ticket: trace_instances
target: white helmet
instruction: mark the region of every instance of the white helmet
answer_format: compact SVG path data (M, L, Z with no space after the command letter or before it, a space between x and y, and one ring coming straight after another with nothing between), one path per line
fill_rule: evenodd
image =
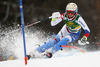
M76 14L78 12L78 8L76 4L74 3L69 3L66 7L66 11L70 10L71 11L75 11Z

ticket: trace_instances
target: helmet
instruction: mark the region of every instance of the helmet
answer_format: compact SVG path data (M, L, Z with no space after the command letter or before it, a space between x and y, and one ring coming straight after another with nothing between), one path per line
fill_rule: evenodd
M76 14L78 12L78 8L76 4L74 3L69 3L66 7L66 12L69 11L75 11Z

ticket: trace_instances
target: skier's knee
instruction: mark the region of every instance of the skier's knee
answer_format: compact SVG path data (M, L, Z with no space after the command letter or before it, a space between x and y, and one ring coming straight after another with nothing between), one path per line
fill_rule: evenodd
M63 38L62 40L63 44L61 45L67 45L69 42L70 41L69 38Z
M54 39L56 42L57 44L60 40L59 35L57 35Z

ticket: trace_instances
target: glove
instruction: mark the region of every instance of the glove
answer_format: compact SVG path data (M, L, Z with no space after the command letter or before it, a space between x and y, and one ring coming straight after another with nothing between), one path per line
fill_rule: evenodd
M80 39L82 40L78 40L79 45L85 45L90 43L87 41L87 38L88 37L84 36Z
M61 12L55 12L53 13L52 14L52 21L54 21L61 16L60 13Z
M87 41L87 37L85 36L84 35L81 39L81 40L82 43L86 43Z

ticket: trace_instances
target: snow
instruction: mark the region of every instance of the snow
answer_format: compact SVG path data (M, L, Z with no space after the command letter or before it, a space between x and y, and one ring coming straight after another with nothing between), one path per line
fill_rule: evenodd
M42 67L40 66L45 67L100 67L100 51L88 52L86 50L84 55L81 51L77 50L73 50L69 51L71 50L65 52L63 51L59 51L57 54L56 52L52 58L42 58L32 59L28 60L28 64L26 65L25 66L24 57L23 45L22 32L20 31L15 31L15 33L12 29L12 33L8 31L9 35L8 33L5 37L1 37L1 41L0 43L1 43L0 47L3 48L3 49L4 53L3 51L4 56L10 57L8 56L13 55L17 57L19 59L13 60L9 60L0 62L0 67ZM33 32L29 30L24 30L26 31L25 36L26 36L26 40L27 54L29 54L29 52L33 51L34 48L37 48L33 46L36 44L41 44L39 45L44 44L42 43L46 41L48 36L47 37L43 36L45 35L45 32L41 32L40 30L35 30L34 34Z
M45 67L55 67L53 66L58 67L100 67L100 63L99 65L100 61L100 51L96 52L86 52L85 54L81 53L77 53L71 56L64 56L62 55L61 57L53 56L52 58L48 58L44 59L46 58L39 59L41 58L33 59L28 60L28 64L26 66L24 60L18 59L20 60L11 60L0 62L0 67L42 67L40 66Z

